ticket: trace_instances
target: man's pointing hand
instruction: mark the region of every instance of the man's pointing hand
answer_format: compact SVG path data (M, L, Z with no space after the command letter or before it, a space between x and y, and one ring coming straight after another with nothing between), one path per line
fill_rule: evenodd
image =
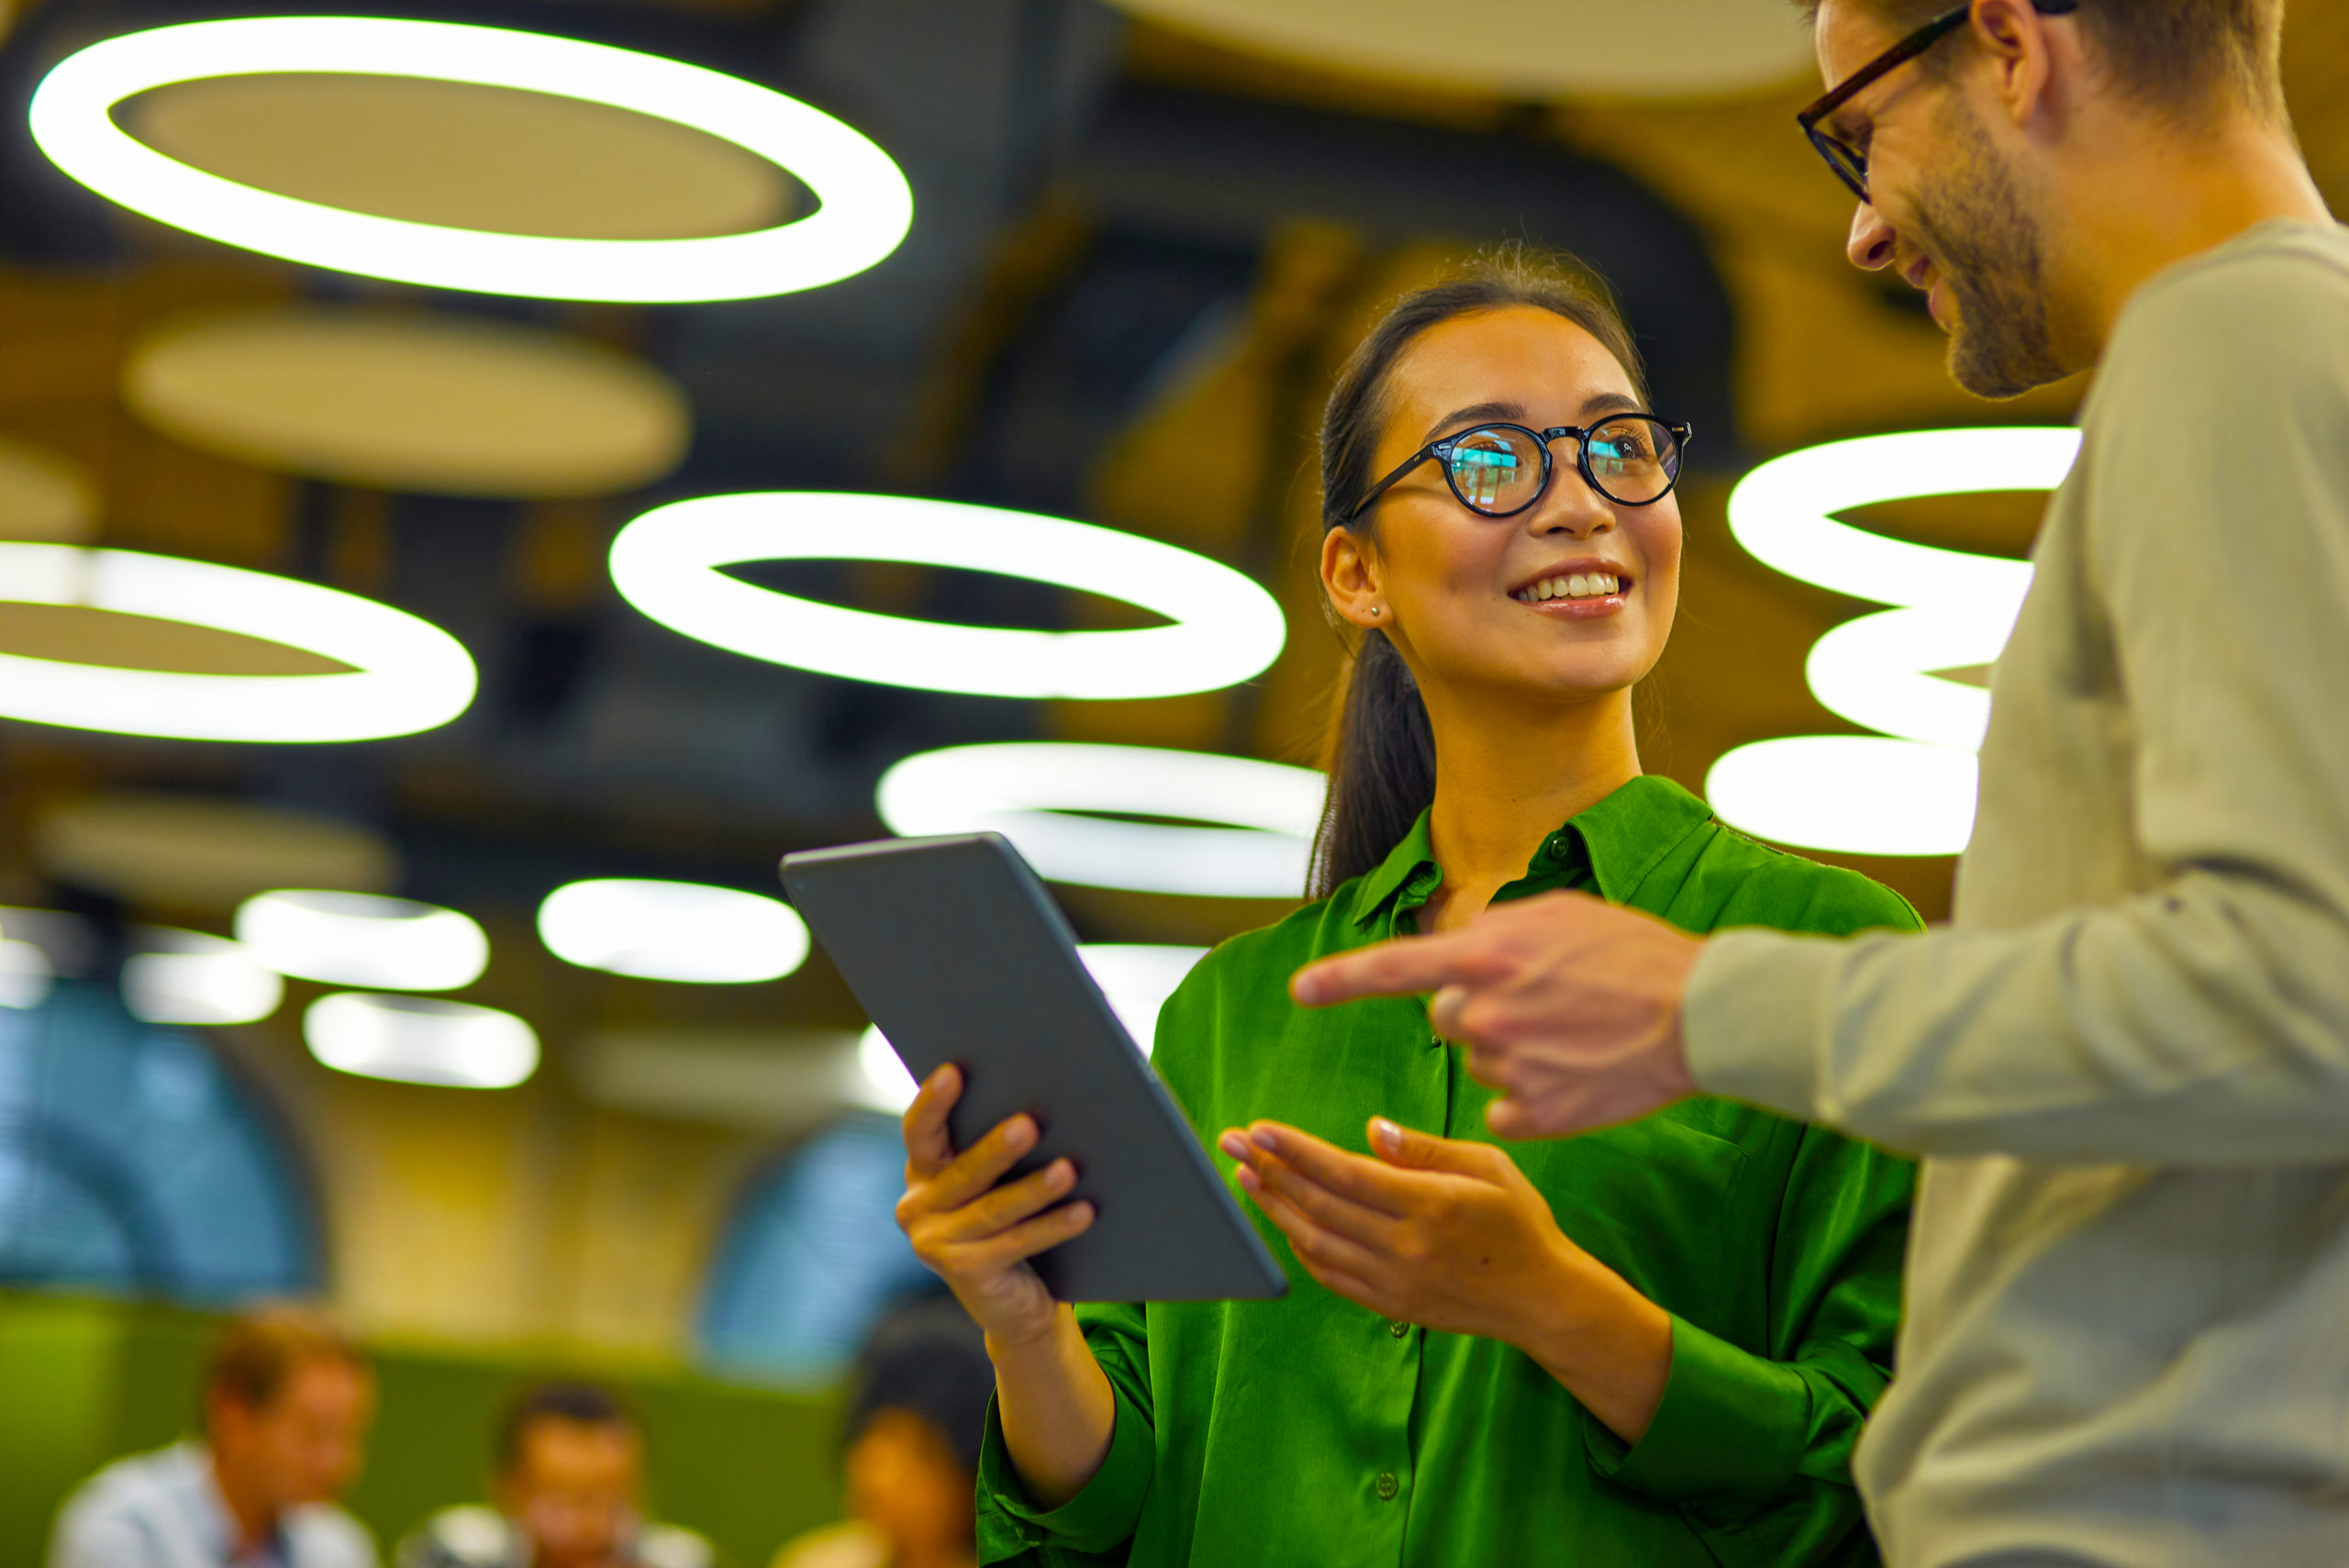
M1301 1005L1320 1006L1371 996L1433 994L1428 1010L1435 1033L1466 1048L1470 1074L1504 1095L1487 1110L1493 1132L1515 1139L1563 1136L1639 1118L1698 1091L1687 1068L1682 1033L1682 996L1704 943L1664 921L1577 893L1553 893L1492 906L1462 932L1399 939L1319 962L1294 976L1291 992Z

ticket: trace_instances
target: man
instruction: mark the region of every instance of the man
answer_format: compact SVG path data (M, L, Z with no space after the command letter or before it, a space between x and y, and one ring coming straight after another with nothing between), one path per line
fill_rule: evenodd
M512 1406L499 1428L493 1489L495 1509L466 1506L443 1510L400 1547L399 1568L709 1568L715 1556L707 1541L694 1532L642 1520L644 1444L640 1428L608 1392L584 1383L553 1383L529 1391Z
M1823 0L1814 37L1830 93L1816 127L1841 175L1862 194L1849 253L1927 292L1962 384L1995 397L2094 367L2081 457L2039 536L2035 585L1996 673L1978 816L1950 931L1839 942L1740 931L1700 942L1642 917L1569 895L1497 907L1473 929L1341 957L1299 973L1301 1002L1433 991L1433 1020L1507 1095L1492 1120L1505 1135L1553 1136L1643 1115L1693 1091L1734 1095L1929 1156L1914 1226L1899 1370L1854 1466L1895 1564L2340 1565L2349 1555L2349 236L2332 221L2296 150L2277 83L2281 0L1976 0L1949 15L1914 0Z
M282 1305L228 1321L212 1345L203 1379L203 1440L119 1461L93 1476L61 1508L50 1545L49 1568L375 1568L375 1548L363 1528L331 1502L355 1479L373 1407L373 1380L357 1348L327 1319L307 1308Z

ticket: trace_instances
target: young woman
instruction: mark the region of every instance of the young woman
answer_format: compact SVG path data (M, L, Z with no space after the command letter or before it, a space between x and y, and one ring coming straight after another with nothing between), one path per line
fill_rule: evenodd
M1249 1199L1293 1287L1281 1301L1089 1307L1055 1305L1024 1261L1091 1224L1065 1162L996 1187L1038 1132L1016 1117L958 1156L943 1129L959 1075L934 1073L906 1117L909 1184L898 1214L917 1250L985 1327L998 1389L979 1476L980 1560L1176 1563L1785 1565L1875 1561L1846 1468L1852 1443L1887 1377L1912 1171L1888 1155L1737 1104L1703 1098L1596 1136L1500 1150L1485 1129L1486 1092L1408 1001L1300 1010L1286 984L1303 963L1398 933L1459 928L1495 900L1582 888L1699 930L1746 923L1830 933L1918 924L1900 898L1864 878L1768 850L1725 830L1693 795L1639 769L1630 694L1662 654L1675 614L1682 531L1672 491L1688 431L1651 412L1630 336L1606 302L1571 282L1516 263L1406 297L1361 345L1332 394L1323 430L1324 584L1334 616L1360 634L1317 860L1318 903L1208 956L1163 1010L1153 1062Z

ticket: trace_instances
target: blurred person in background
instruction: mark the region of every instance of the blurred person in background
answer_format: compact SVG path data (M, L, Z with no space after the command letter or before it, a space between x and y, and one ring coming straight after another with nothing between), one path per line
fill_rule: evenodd
M1026 1260L1093 1222L1066 1159L997 1185L1039 1137L1033 1118L1016 1116L959 1151L945 1127L962 1083L952 1064L930 1075L903 1121L909 1160L900 1224L986 1331L997 1396L978 1474L980 1560L1399 1564L1410 1568L1564 1562L1663 1568L1795 1568L1876 1560L1847 1467L1853 1443L1888 1373L1912 1172L1907 1162L1834 1134L1722 1100L1694 1103L1594 1139L1502 1151L1484 1120L1490 1100L1408 1001L1335 1014L1297 1008L1286 985L1302 963L1406 931L1463 929L1486 906L1579 887L1698 931L1735 924L1832 933L1920 925L1899 896L1857 874L1765 848L1729 831L1687 791L1641 768L1631 696L1662 656L1676 611L1683 531L1675 490L1688 429L1651 406L1629 330L1601 292L1573 273L1509 256L1397 302L1341 373L1323 422L1321 580L1333 617L1360 641L1347 685L1309 905L1278 925L1229 940L1195 967L1162 1011L1152 1061L1242 1194L1290 1288L1278 1301L1057 1304Z
M854 1387L843 1429L847 1523L807 1533L782 1548L771 1568L972 1568L975 1563L974 1481L994 1376L980 1329L951 1297L939 1296L902 1306L882 1318L858 1358Z
M716 1553L704 1537L676 1527L647 1522L641 1516L646 1444L640 1426L610 1392L590 1384L556 1381L529 1389L512 1404L498 1429L492 1492L495 1507L462 1506L442 1510L401 1544L397 1568L712 1568Z
M201 1408L203 1438L112 1463L83 1485L61 1507L50 1545L48 1568L374 1568L376 1551L365 1529L335 1504L361 1469L374 1403L374 1379L355 1344L324 1316L306 1307L281 1304L229 1319L214 1340L205 1364Z
M2090 371L2079 455L2035 539L2033 582L1995 672L1974 834L1958 873L1954 927L1915 940L1805 940L1757 930L1697 938L1571 895L1502 910L1475 929L1349 955L1297 977L1301 1000L1433 995L1432 1028L1467 1047L1478 1078L1506 1091L1494 1122L1515 1136L1580 1136L1698 1093L1729 1095L1924 1155L1898 1373L1854 1464L1891 1560L1916 1568L2065 1563L2082 1568L2334 1568L2349 1560L2349 243L2301 158L2280 82L2283 0L1821 0L1809 8L1825 94L1798 121L1856 201L1848 257L1921 291L1964 387L1997 398Z

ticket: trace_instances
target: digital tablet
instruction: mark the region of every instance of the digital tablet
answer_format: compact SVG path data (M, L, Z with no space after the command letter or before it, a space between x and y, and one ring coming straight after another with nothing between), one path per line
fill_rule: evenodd
M792 854L782 860L781 879L799 914L918 1081L951 1060L962 1068L966 1086L949 1120L955 1148L963 1150L1005 1118L1024 1111L1036 1117L1041 1139L1006 1181L1067 1155L1078 1177L1072 1196L1094 1203L1097 1217L1088 1230L1031 1260L1054 1297L1069 1301L1164 1301L1271 1298L1286 1293L1285 1275L1230 1193L1195 1133L1079 959L1071 929L1031 869L999 834L874 841Z

